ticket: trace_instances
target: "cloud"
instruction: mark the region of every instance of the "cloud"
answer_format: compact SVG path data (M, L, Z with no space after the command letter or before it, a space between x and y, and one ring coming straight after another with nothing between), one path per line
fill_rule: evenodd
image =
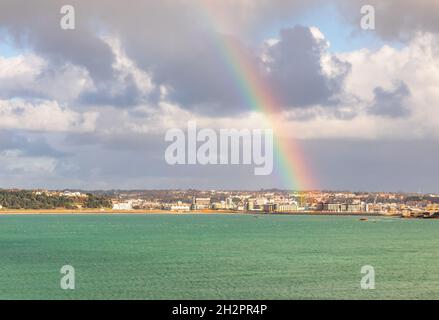
M303 151L312 162L315 176L319 177L320 187L330 186L331 189L340 190L363 191L387 191L392 190L396 192L400 191L411 192L438 192L437 183L439 172L435 169L439 155L439 149L433 146L438 142L427 138L422 140L414 140L410 141L397 139L380 140L346 139L319 139L303 142Z
M5 156L8 155L13 155L17 157L40 157L59 158L66 157L68 153L58 150L54 148L49 144L45 138L41 137L29 137L24 134L21 134L6 130L1 130L0 139L0 153Z
M169 168L163 161L164 148L163 135L168 128L185 128L187 121L195 119L200 128L249 128L276 127L277 123L270 123L261 112L252 111L240 85L240 73L226 44L233 45L251 67L253 71L281 102L283 110L276 115L286 128L281 138L288 143L300 139L315 162L326 187L380 188L379 174L385 177L388 189L403 184L402 178L393 184L392 177L414 167L416 155L404 156L405 151L423 140L431 142L418 147L415 151L437 158L432 146L439 138L439 119L435 116L439 102L439 42L436 14L438 1L367 1L377 8L377 29L370 33L385 39L403 39L397 48L386 44L377 49L370 48L335 54L324 34L339 36L337 30L295 25L295 17L326 2L298 0L206 0L202 2L193 0L133 1L128 5L117 0L69 1L76 9L76 30L64 31L59 28L61 0L36 1L31 10L23 10L29 6L25 0L5 0L0 3L0 37L10 37L20 55L0 59L0 179L8 185L97 188L196 187L278 187L277 177L256 180L246 168L190 167ZM335 0L341 11L353 25L359 26L361 1ZM434 181L425 175L421 180L414 172L410 177L411 181L434 188ZM433 161L423 159L426 170L433 170ZM364 175L357 170L360 165L366 169ZM389 152L395 144L397 152ZM395 155L398 163L392 167Z
M31 10L22 10L29 4L25 1L20 0L16 1L2 1L0 8L0 25L7 30L17 46L24 48L30 47L45 58L50 60L52 64L59 66L69 63L85 67L89 72L93 80L112 78L111 65L113 58L113 53L107 44L100 39L97 32L99 20L91 21L84 11L81 18L80 6L76 1L72 2L78 10L78 20L76 32L66 32L60 28L60 9L65 3L61 1L38 1L34 3Z
M22 179L28 177L29 174L39 175L40 177L43 173L45 175L53 173L55 171L57 162L56 160L48 157L25 157L18 155L14 153L8 153L4 154L0 154L0 163L2 164L3 170L7 172L16 176L16 178L20 177Z
M66 66L75 66L80 70L85 70L88 83L80 92L79 105L110 105L124 107L132 107L147 102L158 103L163 86L167 91L167 99L197 113L217 116L247 112L249 108L245 95L240 88L235 74L241 66L231 65L224 51L226 42L232 42L246 57L256 71L261 66L259 43L243 41L240 37L258 25L283 16L288 17L308 8L311 4L307 1L263 1L257 2L241 1L237 2L209 0L203 5L196 1L159 1L136 2L133 6L126 6L117 1L112 0L104 2L96 1L89 2L75 1L70 2L76 9L76 30L64 31L59 26L61 1L40 2L32 12L22 11L23 1L5 1L0 4L0 25L7 29L17 45L23 48L30 48L49 63L51 70L58 70ZM279 87L277 91L288 107L294 104L305 106L315 102L325 102L339 86L338 82L343 77L329 79L322 73L320 61L324 53L323 40L315 38L308 28L284 30L279 43L272 48L272 78ZM42 91L38 91L40 98L47 98ZM307 90L310 86L315 88L312 93ZM314 57L306 56L314 50ZM227 19L235 14L237 19Z
M67 152L59 150L51 145L46 137L40 134L36 134L23 131L19 132L16 130L0 130L0 178L4 187L16 187L32 185L36 180L40 180L47 179L57 174L58 171L68 159L71 155Z
M26 54L7 58L0 57L0 88L0 98L5 99L9 99L18 97L25 98L51 99L64 102L71 102L78 98L83 91L91 88L93 84L85 68L70 64L55 67L41 57L34 54Z
M149 74L138 67L136 63L127 56L121 44L119 39L107 36L103 38L104 42L108 44L112 51L115 57L112 66L114 77L106 81L98 82L96 86L83 91L81 97L79 98L80 102L89 105L108 105L124 107L135 106L152 99L156 93L156 88Z
M61 106L55 101L42 100L37 102L33 101L27 101L20 99L15 99L11 100L0 100L0 129L10 129L49 132L67 132L71 131L88 132L95 130L95 124L98 114L94 112L79 113Z
M374 89L375 100L373 105L369 108L369 113L379 115L396 118L397 117L403 117L408 115L409 111L408 107L406 103L406 98L410 96L410 92L406 84L402 82L397 85L395 89L391 91L387 91L381 87L378 87Z
M264 46L254 48L247 46L240 40L232 36L216 35L218 43L212 44L212 40L207 38L197 39L198 43L191 47L190 53L186 53L181 56L177 55L176 60L163 64L156 65L154 77L155 81L164 84L169 90L168 98L182 107L201 115L220 116L239 113L248 112L250 108L247 94L241 87L243 79L250 76L245 69L233 56L237 54L247 61L247 68L251 68L254 76L258 77L275 96L283 103L282 107L288 108L309 106L313 104L334 104L333 99L341 88L344 78L349 70L349 65L341 61L327 51L328 45L324 38L320 38L317 29L300 26L281 30L279 39L273 39ZM233 57L228 57L222 50L233 50L235 53L227 53ZM226 47L219 50L218 45Z
M419 34L401 49L384 46L377 50L364 49L337 55L341 60L349 62L351 66L351 71L346 77L339 100L338 104L332 108L327 108L323 106L315 106L302 110L295 109L289 110L286 114L291 131L290 136L296 138L309 140L318 139L344 139L348 141L352 139L379 141L397 140L410 141L415 140L420 141L424 139L435 140L439 139L439 119L435 116L439 102L439 94L437 90L439 83L439 73L438 36L431 34Z
M349 71L349 64L327 53L328 44L321 33L317 28L310 28L301 26L297 26L293 28L280 30L280 39L269 46L266 56L267 61L266 66L269 71L269 82L273 86L275 94L286 107L296 107L309 106L318 104L323 105L334 104L334 96L339 93L344 78ZM323 60L326 57L326 63L328 72L324 71Z

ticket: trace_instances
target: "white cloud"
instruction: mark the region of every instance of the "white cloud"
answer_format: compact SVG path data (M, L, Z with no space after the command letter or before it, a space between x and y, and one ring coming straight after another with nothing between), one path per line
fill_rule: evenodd
M385 138L410 139L439 138L439 118L435 116L439 106L439 36L427 33L418 33L416 37L406 46L400 49L385 46L375 51L364 49L347 53L339 54L338 59L351 63L351 71L346 79L341 102L335 109L316 106L307 110L294 110L286 114L290 118L301 118L305 114L309 115L309 121L290 121L291 131L295 137L307 139L316 138L353 138L376 139ZM410 111L409 116L398 119L391 119L368 114L368 110L374 102L374 90L378 87L391 91L395 89L398 83L404 83L410 92L406 102ZM343 120L339 115L342 111L356 115Z
M36 55L30 54L9 57L0 57L0 80L1 94L3 98L8 98L22 95L27 96L40 96L61 101L71 101L77 98L86 88L90 88L93 84L85 68L73 65L69 63L53 69L46 60Z
M116 84L119 86L123 85L124 80L128 75L132 76L138 89L142 92L147 94L154 90L155 87L149 74L143 70L138 67L135 62L128 57L125 52L119 39L114 37L104 37L103 40L109 45L113 52L115 56L115 60L112 66L114 70L118 72L118 79L120 83Z
M336 55L339 61L351 63L351 71L347 77L337 105L325 106L316 105L309 108L299 108L284 112L282 121L286 122L285 129L281 134L300 139L423 139L432 137L439 138L439 119L435 116L439 102L439 72L438 37L430 34L421 34L405 47L400 49L385 46L375 51L365 49ZM196 119L199 128L273 128L276 133L277 122L270 122L262 113L249 111L239 117L233 116L216 117L202 116L166 100L165 94L157 106L142 105L130 110L120 110L116 108L105 108L102 112L100 127L99 132L109 135L125 134L129 133L142 135L159 134L170 128L185 128L188 121ZM374 90L378 87L391 91L395 89L398 82L403 82L411 92L407 100L411 113L401 118L390 118L367 112L374 102ZM338 73L337 65L329 54L321 58L322 68L330 77L336 77Z
M0 100L0 129L17 129L34 131L57 132L89 132L95 130L95 125L98 114L94 112L79 113L61 106L55 101L50 101L28 102L21 99L14 99L10 100Z

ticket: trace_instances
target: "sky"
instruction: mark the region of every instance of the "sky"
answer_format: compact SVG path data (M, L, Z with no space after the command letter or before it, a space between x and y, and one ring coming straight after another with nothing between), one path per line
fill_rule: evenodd
M75 30L63 30L59 24L64 15L59 11L66 2L55 0L2 0L0 4L0 188L95 189L234 189L289 188L373 191L439 192L439 109L439 2L435 0L305 0L175 0L122 2L117 0L68 1L75 11ZM188 121L196 121L199 128L222 129L253 129L270 128L290 155L301 159L313 182L302 180L301 168L293 160L285 163L293 174L288 176L279 163L282 153L276 153L273 174L257 177L251 165L169 165L165 160L167 130L178 128L186 130ZM250 68L268 95L277 103L275 108L252 108L243 89L252 81L243 74L244 65ZM361 28L361 7L367 4L375 8L375 29L366 31ZM242 62L233 64L226 55L232 43Z

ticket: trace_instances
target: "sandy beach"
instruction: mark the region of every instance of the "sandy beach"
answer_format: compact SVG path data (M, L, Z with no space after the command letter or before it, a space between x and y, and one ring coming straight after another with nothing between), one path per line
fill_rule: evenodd
M95 214L158 214L174 214L178 215L187 214L233 214L246 213L244 212L238 212L226 210L207 210L185 211L177 211L155 210L128 210L94 209L78 210L56 209L21 210L20 210L2 209L0 211L0 215L23 215L30 214L28 215L43 214L45 215L50 214L80 215Z
M183 211L150 210L122 210L100 209L69 210L65 209L52 209L24 210L0 209L0 215L39 215L37 214L46 215L91 215L95 214L114 215L146 215L155 214L153 215L162 214L167 215L171 214L180 215L233 215L243 214L264 215L294 215L299 216L303 215L312 216L367 216L371 217L376 216L400 216L398 215L388 215L379 213L363 212L345 212L347 213L315 211L282 213L272 213L240 211L222 210L205 210Z

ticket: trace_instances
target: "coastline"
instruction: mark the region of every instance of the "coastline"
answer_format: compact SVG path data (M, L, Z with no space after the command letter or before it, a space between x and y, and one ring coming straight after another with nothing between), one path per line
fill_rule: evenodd
M246 215L260 215L305 216L347 216L370 217L400 217L400 215L388 215L379 213L363 212L322 212L309 211L293 212L271 213L248 211L216 210L205 210L183 211L150 210L119 210L95 209L79 210L57 209L42 209L32 210L28 209L22 210L18 210L0 209L0 216L3 215L90 215L94 214L111 215L158 215L162 214L171 215Z
M40 214L49 215L51 214L56 215L76 215L99 214L103 214L110 215L114 214L121 215L137 215L160 214L173 214L177 215L186 214L232 214L243 213L241 212L228 211L210 210L202 210L182 212L161 210L130 210L92 209L76 210L60 209L56 209L20 210L5 210L0 210L0 215L36 215Z

